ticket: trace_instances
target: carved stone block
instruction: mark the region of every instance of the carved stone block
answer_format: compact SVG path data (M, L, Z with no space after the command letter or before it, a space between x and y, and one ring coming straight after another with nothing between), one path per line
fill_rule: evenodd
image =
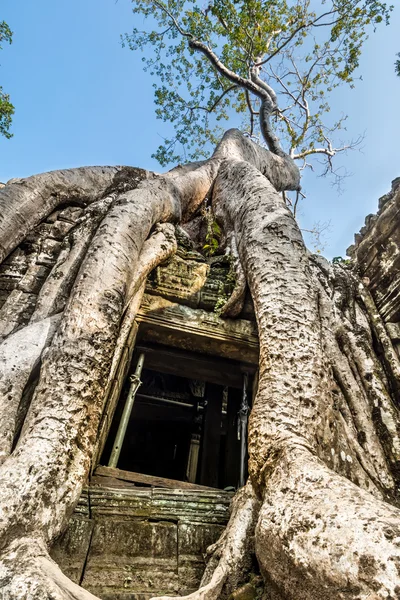
M53 547L51 553L52 558L57 562L66 576L76 583L80 583L82 576L89 547L94 523L91 519L74 516L71 520L66 531L56 543Z
M175 523L165 522L150 522L146 520L134 519L123 519L107 518L95 522L93 535L82 585L91 592L102 597L106 593L113 590L116 595L120 591L134 591L135 593L160 592L168 593L177 591L178 585L177 550L177 527Z

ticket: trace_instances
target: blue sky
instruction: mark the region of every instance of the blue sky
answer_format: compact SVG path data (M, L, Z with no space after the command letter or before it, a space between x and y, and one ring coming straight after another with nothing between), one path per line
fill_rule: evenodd
M161 171L151 155L168 132L167 126L155 118L150 76L142 71L141 57L120 46L120 35L132 28L133 18L130 0L69 0L65 2L50 0L2 0L0 19L7 21L14 33L14 42L0 53L0 81L16 107L12 140L0 139L0 181L55 169L86 165L125 164ZM324 253L328 258L342 255L363 223L366 215L376 211L378 198L389 190L391 180L400 175L400 164L398 146L400 138L400 78L395 76L393 65L396 53L400 51L400 8L396 6L390 27L380 27L368 40L360 65L361 80L354 91L344 87L332 99L332 113L339 115L344 112L348 114L347 131L348 139L366 133L361 151L353 151L337 160L353 175L345 180L342 195L328 181L308 172L302 182L308 198L301 204L300 224L310 230L315 222L330 222Z

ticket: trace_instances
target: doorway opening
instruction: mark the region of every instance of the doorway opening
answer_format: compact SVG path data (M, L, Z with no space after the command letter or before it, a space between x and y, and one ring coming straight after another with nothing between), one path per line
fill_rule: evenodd
M214 488L233 490L244 484L247 473L246 431L254 367L247 364L158 345L142 344L136 348L127 379L120 397L100 463L131 473L130 480L141 485L162 485L164 479L167 487L179 487L178 482L183 482L186 487L199 485ZM132 404L130 414L126 415L126 406Z

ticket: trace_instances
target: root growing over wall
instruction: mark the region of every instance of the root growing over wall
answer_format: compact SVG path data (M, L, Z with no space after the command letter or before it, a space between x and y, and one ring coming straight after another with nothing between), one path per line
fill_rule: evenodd
M0 413L9 425L0 429L0 481L0 586L11 600L23 598L95 598L68 580L48 556L48 548L66 525L88 475L98 432L105 391L137 310L148 272L177 249L173 225L189 220L210 193L216 218L223 226L240 279L233 300L228 300L225 314L236 314L243 298L244 278L250 289L255 306L260 342L259 385L249 424L250 480L236 496L228 529L211 552L201 589L188 597L192 600L225 598L247 579L251 554L255 554L266 585L265 597L277 600L353 600L400 597L400 517L398 502L400 445L398 408L395 402L399 383L399 362L370 296L353 272L309 255L295 221L279 192L299 188L299 172L290 159L263 150L234 130L227 132L211 159L157 177L146 174L138 184L129 168L91 168L52 173L9 184L0 191L0 248L4 259L43 219L69 198L83 207L83 216L70 233L41 292L29 324L18 331L18 324L4 331L0 354L8 356L25 341L16 379L10 359L0 377ZM16 425L26 383L40 363L40 375L20 432ZM3 322L12 307L3 305Z

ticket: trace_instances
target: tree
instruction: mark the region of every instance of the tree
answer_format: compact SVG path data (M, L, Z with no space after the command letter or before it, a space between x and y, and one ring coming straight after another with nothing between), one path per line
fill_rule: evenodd
M281 194L287 190L300 190L300 173L292 157L283 151L270 125L271 91L259 82L257 70L250 82L259 95L263 130L270 149L265 149L235 129L226 132L210 159L138 181L137 170L127 167L82 168L50 173L11 182L0 190L0 262L6 258L56 208L72 202L83 208L82 218L65 238L57 264L44 281L30 323L20 329L11 327L12 301L1 308L4 337L0 347L3 369L0 373L0 588L7 599L88 599L93 596L67 579L49 557L48 548L65 526L89 472L106 388L141 301L144 279L151 269L177 249L173 224L189 222L209 197L236 269L236 286L222 313L232 317L240 310L246 284L250 289L255 307L260 343L259 384L249 424L249 482L235 497L230 523L218 543L212 547L202 585L190 600L225 598L245 577L252 543L266 586L266 597L283 600L398 598L400 561L398 500L400 447L398 410L394 403L400 388L400 364L371 298L356 272L340 264L333 265L308 253L295 220ZM26 273L26 282L35 274L33 263ZM166 16L167 26L176 27L170 14ZM381 5L367 1L367 8Z
M135 29L123 38L132 50L142 50L145 69L158 76L154 85L157 118L173 123L176 135L160 146L155 155L162 165L181 160L182 156L195 160L209 152L206 142L215 144L222 134L221 122L228 120L230 107L243 116L242 130L253 139L260 140L260 133L272 151L279 151L278 139L286 143L290 156L307 166L309 157L325 158L325 168L331 171L333 155L358 145L359 139L343 145L338 139L347 116L330 119L329 93L344 82L354 87L354 73L370 26L374 28L381 22L388 22L390 7L374 0L360 0L324 2L319 13L308 0L283 1L261 0L241 1L213 0L202 8L195 4L176 1L141 0L134 3L133 12L149 21L150 31ZM272 116L275 121L273 130L268 122Z
M12 116L14 113L14 106L11 104L9 95L4 92L2 86L0 86L0 134L8 138L12 137L12 135L9 131L12 121ZM9 27L5 21L1 21L0 24L0 51L2 48L2 43L7 42L11 44L12 40L12 33Z
M395 70L397 75L400 76L400 53L396 56L399 56L399 59L396 60L395 65Z

